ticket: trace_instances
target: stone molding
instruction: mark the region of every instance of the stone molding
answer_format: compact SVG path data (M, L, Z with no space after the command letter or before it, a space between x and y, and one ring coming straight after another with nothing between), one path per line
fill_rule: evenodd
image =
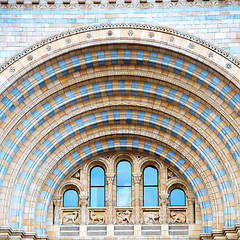
M0 66L0 73L2 73L5 69L9 67L20 59L37 49L48 44L63 38L75 35L76 34L94 31L110 29L135 29L144 30L155 31L172 35L191 41L189 45L194 46L193 43L196 43L203 46L225 58L240 68L240 60L236 57L235 57L225 50L218 47L211 43L204 40L193 35L182 32L171 28L160 26L148 24L140 23L103 23L101 24L94 24L88 25L73 29L68 30L49 37L44 39L37 43L27 48L21 52L15 55L9 59ZM10 71L13 72L16 70L12 71L10 67Z
M75 9L122 9L127 8L125 9L134 8L163 8L180 7L184 8L189 7L202 7L225 6L230 6L239 5L239 0L211 0L213 1L205 0L186 0L182 1L176 0L170 0L164 1L160 0L156 0L156 2L141 2L141 0L138 2L125 2L121 0L119 3L109 1L109 3L101 3L99 0L99 3L91 2L93 3L86 3L85 0L78 2L81 4L71 4L70 1L67 3L63 0L63 3L59 3L55 4L53 0L52 1L48 0L49 3L42 3L37 0L32 0L32 3L24 4L24 0L17 3L18 0L14 1L14 3L8 3L8 0L0 0L0 9L17 10L47 10L60 9L62 10Z

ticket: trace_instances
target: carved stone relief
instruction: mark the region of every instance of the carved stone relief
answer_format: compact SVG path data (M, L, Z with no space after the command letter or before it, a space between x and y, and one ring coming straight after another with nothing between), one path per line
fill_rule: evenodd
M161 218L159 213L157 212L144 212L144 223L148 223L146 224L153 223L159 223Z
M117 211L116 213L117 219L117 223L129 223L131 222L131 218L132 212L131 210L120 210L122 211Z
M79 211L77 210L70 212L65 211L67 212L63 212L62 223L62 224L73 223L73 224L75 223L79 223L78 219L79 215Z
M91 210L89 213L90 215L89 217L90 223L105 223L105 212L101 211L102 212L98 211Z
M176 223L185 223L186 221L186 212L182 211L177 211L171 210L170 213L170 221Z

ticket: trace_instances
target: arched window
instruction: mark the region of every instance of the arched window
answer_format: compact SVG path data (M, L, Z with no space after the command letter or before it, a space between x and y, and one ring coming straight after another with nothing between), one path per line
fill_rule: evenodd
M78 195L77 191L72 189L69 189L65 191L63 197L63 207L77 207L79 206L78 201Z
M144 206L158 206L158 172L156 168L152 166L149 166L145 168L143 174L143 202Z
M104 207L105 205L105 172L103 168L98 166L91 168L90 179L90 206L93 207Z
M182 189L176 188L172 190L170 194L170 206L185 206L186 204L185 196L185 192Z
M122 207L128 207L132 205L132 174L131 165L128 161L124 160L122 161L120 161L117 165L117 206Z

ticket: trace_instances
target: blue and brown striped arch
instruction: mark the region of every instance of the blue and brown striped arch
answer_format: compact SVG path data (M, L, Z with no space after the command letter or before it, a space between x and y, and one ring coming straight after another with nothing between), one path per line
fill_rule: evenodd
M135 41L140 43L138 47L126 38L125 45L108 40L102 41L100 32L93 40L92 46L78 42L78 49L65 46L61 49L61 39L56 41L57 50L49 53L39 49L31 55L42 57L31 64L20 59L18 63L21 70L16 73L3 72L1 77L4 83L0 100L1 147L0 152L0 186L1 195L0 204L4 213L0 218L0 225L9 225L14 229L22 229L26 231L34 231L39 235L45 235L48 208L52 198L60 183L78 165L94 156L113 151L137 151L152 155L175 168L187 181L194 192L200 207L202 218L202 232L207 233L225 227L234 227L239 221L239 199L240 155L239 129L240 99L238 84L239 68L234 66L232 70L222 69L220 55L215 62L208 61L194 51L190 53L180 45L169 51L168 45L163 42L156 48L157 39L148 41L135 37ZM213 209L219 211L215 215ZM98 43L94 48L94 41ZM177 52L177 47L182 51Z

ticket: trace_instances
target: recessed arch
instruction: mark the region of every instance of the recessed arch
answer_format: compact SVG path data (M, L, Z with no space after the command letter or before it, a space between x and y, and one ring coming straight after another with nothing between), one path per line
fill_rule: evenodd
M7 218L0 217L0 225L10 225L14 229L22 229L42 235L46 233L46 219L48 208L57 186L79 164L87 159L113 151L118 152L138 151L157 157L176 169L186 179L198 198L202 216L202 232L208 234L213 230L221 230L223 226L233 228L239 221L239 188L240 144L238 137L239 133L240 100L238 84L240 73L238 61L220 51L215 51L213 60L207 57L209 51L214 51L212 45L187 35L177 33L166 28L136 24L130 25L95 25L90 28L80 28L35 46L30 50L26 50L20 59L7 62L1 69L1 80L5 85L1 91L0 106L1 147L0 152L0 185L2 193L1 205ZM29 54L33 55L34 63L25 62L23 58ZM127 28L140 33L132 37L125 33ZM64 37L72 37L72 44L68 45L63 44ZM106 32L111 28L114 33L110 40ZM177 39L173 44L169 42L170 35ZM188 49L189 42L195 44L195 49ZM148 36L149 32L154 32L154 38L150 40ZM46 52L46 45L53 47L50 53ZM20 71L10 72L10 67L16 68ZM133 158L134 169L139 161ZM137 39L139 43L138 50L134 45ZM231 64L231 70L226 69L226 64ZM87 39L87 33L91 33L92 39ZM12 190L4 192L10 185ZM12 199L11 205L7 199ZM34 227L29 226L34 221ZM15 168L18 163L22 165Z

